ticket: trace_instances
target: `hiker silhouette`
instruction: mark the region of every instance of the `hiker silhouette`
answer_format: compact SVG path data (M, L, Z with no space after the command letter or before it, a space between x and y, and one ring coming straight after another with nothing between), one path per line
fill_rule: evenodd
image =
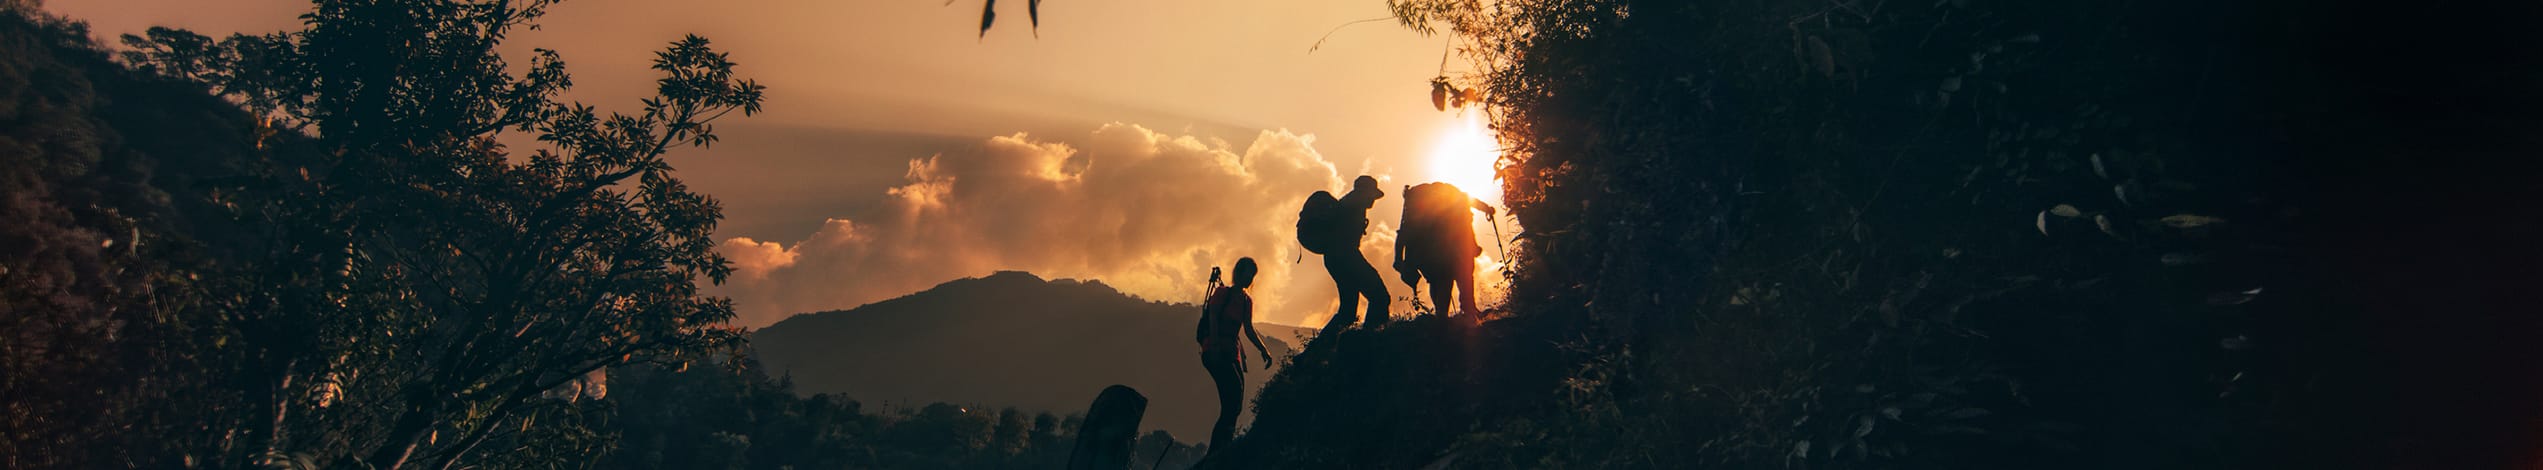
M1324 333L1335 333L1348 328L1360 320L1358 313L1361 302L1365 299L1367 326L1374 327L1387 322L1390 299L1385 283L1358 248L1360 238L1365 234L1368 223L1366 213L1384 194L1373 177L1362 175L1355 179L1353 189L1337 199L1323 190L1310 195L1300 211L1298 238L1302 246L1324 257L1324 265L1336 284L1339 303L1338 310L1323 329Z
M1243 405L1245 358L1236 336L1240 331L1261 355L1262 367L1269 369L1272 359L1261 341L1252 321L1252 300L1245 290L1251 286L1259 267L1252 258L1241 258L1233 268L1231 284L1219 288L1206 299L1196 330L1196 341L1200 347L1202 364L1209 373L1217 389L1221 410L1212 428L1210 451L1221 449L1232 439L1234 427Z
M1395 246L1393 266L1407 286L1417 288L1421 280L1428 278L1434 310L1447 315L1452 289L1458 302L1456 313L1464 315L1479 315L1474 292L1475 260L1481 249L1475 240L1471 210L1481 210L1489 218L1497 215L1496 209L1447 183L1435 182L1406 187L1403 191L1405 205Z

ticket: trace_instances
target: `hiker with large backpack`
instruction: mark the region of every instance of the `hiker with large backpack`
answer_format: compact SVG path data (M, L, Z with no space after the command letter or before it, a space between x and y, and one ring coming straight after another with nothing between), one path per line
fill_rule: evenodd
M1475 259L1482 249L1475 240L1471 210L1481 210L1488 217L1498 216L1496 209L1446 183L1433 182L1407 187L1403 190L1405 205L1396 243L1393 266L1407 285L1419 289L1418 281L1428 278L1434 310L1446 315L1452 289L1456 294L1459 314L1471 316L1480 314L1474 292Z
M1389 321L1387 312L1391 299L1381 278L1359 249L1359 243L1368 226L1367 212L1384 194L1372 177L1364 175L1355 179L1353 190L1337 199L1328 192L1318 191L1310 196L1301 208L1297 237L1300 244L1308 250L1323 256L1325 266L1335 283L1339 297L1339 308L1322 332L1330 335L1348 328L1361 319L1357 313L1361 302L1366 300L1366 325L1373 328Z
M1246 291L1252 283L1259 268L1251 257L1240 259L1233 269L1232 283L1215 289L1205 302L1196 330L1196 342L1200 345L1202 363L1216 385L1221 409L1212 429L1210 449L1212 453L1224 448L1232 438L1235 424L1243 405L1245 358L1236 337L1240 331L1261 355L1264 369L1270 369L1272 359L1260 339L1252 320L1252 299Z

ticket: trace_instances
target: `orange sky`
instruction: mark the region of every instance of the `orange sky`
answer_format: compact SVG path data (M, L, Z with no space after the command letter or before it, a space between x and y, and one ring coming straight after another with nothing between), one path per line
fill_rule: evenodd
M1145 298L1195 300L1208 266L1251 255L1266 264L1261 319L1282 323L1322 323L1334 292L1313 255L1298 265L1288 231L1298 201L1313 190L1337 188L1363 171L1386 179L1386 188L1476 172L1464 165L1433 165L1432 156L1458 130L1473 127L1468 118L1430 108L1427 80L1438 72L1445 38L1424 38L1385 21L1346 27L1312 55L1307 48L1337 24L1387 15L1381 0L1057 0L1044 3L1038 40L1028 28L1021 0L1001 5L999 26L978 37L978 0L926 0L574 0L553 7L540 30L518 35L508 45L559 49L575 75L574 99L622 111L651 86L651 54L684 33L704 35L769 88L766 114L718 123L724 139L712 149L682 151L672 159L690 185L725 202L727 250L751 275L717 291L743 303L743 324L760 327L792 313L845 308L1000 269L1031 270L1049 277L1095 277ZM307 2L287 0L49 0L48 11L89 22L101 37L167 24L212 35L292 28ZM1390 197L1370 216L1381 223L1395 221L1399 199ZM913 199L914 189L952 187L936 205ZM1019 173L1000 164L1057 165L1055 172ZM981 185L1017 174L1023 189ZM1383 237L1371 237L1369 256L1383 260ZM1214 213L1209 217L1155 217L1151 214ZM914 162L938 167L922 176Z

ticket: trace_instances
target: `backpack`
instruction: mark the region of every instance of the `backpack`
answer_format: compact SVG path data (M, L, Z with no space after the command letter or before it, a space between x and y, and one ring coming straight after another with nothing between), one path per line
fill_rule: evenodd
M1354 216L1334 195L1327 191L1317 191L1309 196L1300 209L1296 235L1298 243L1310 252L1323 255L1339 250L1354 249L1365 227L1365 221Z
M1205 342L1209 338L1213 324L1216 322L1226 307L1225 294L1223 290L1214 290L1203 302L1202 312L1197 323L1195 337L1196 343Z
M1404 190L1404 210L1398 237L1426 258L1435 256L1450 257L1467 257L1480 250L1473 242L1471 197L1451 184L1434 182L1409 187Z
M1225 316L1233 297L1238 296L1237 289L1230 286L1221 286L1203 301L1202 311L1196 325L1195 342L1207 346L1212 339L1234 341L1234 335L1239 331L1218 331L1231 322ZM1240 330L1243 325L1239 324L1234 327ZM1241 358L1242 351L1238 351Z

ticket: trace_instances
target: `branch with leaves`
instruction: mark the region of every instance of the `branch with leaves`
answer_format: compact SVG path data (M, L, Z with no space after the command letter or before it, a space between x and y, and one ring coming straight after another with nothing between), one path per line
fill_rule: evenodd
M761 111L765 87L735 74L736 63L698 36L683 37L655 55L656 93L634 114L602 114L591 106L557 100L573 84L555 50L533 50L528 67L515 74L496 48L513 28L530 27L553 1L451 1L415 2L319 1L299 32L212 40L179 30L152 30L147 37L126 37L125 61L168 78L196 81L277 122L281 138L311 142L326 152L312 161L273 165L269 186L239 188L282 238L243 284L257 287L265 300L232 304L230 318L254 353L251 395L268 404L250 423L273 423L230 454L239 466L284 459L400 468L414 463L441 469L465 464L478 446L530 425L516 417L547 391L586 374L633 362L685 363L741 343L730 301L702 296L697 281L721 282L732 271L711 240L721 204L681 183L666 157L682 146L706 147L718 140L713 123L735 112L748 116ZM504 132L533 132L547 148L517 159L497 141ZM326 387L325 401L305 399L315 387Z

